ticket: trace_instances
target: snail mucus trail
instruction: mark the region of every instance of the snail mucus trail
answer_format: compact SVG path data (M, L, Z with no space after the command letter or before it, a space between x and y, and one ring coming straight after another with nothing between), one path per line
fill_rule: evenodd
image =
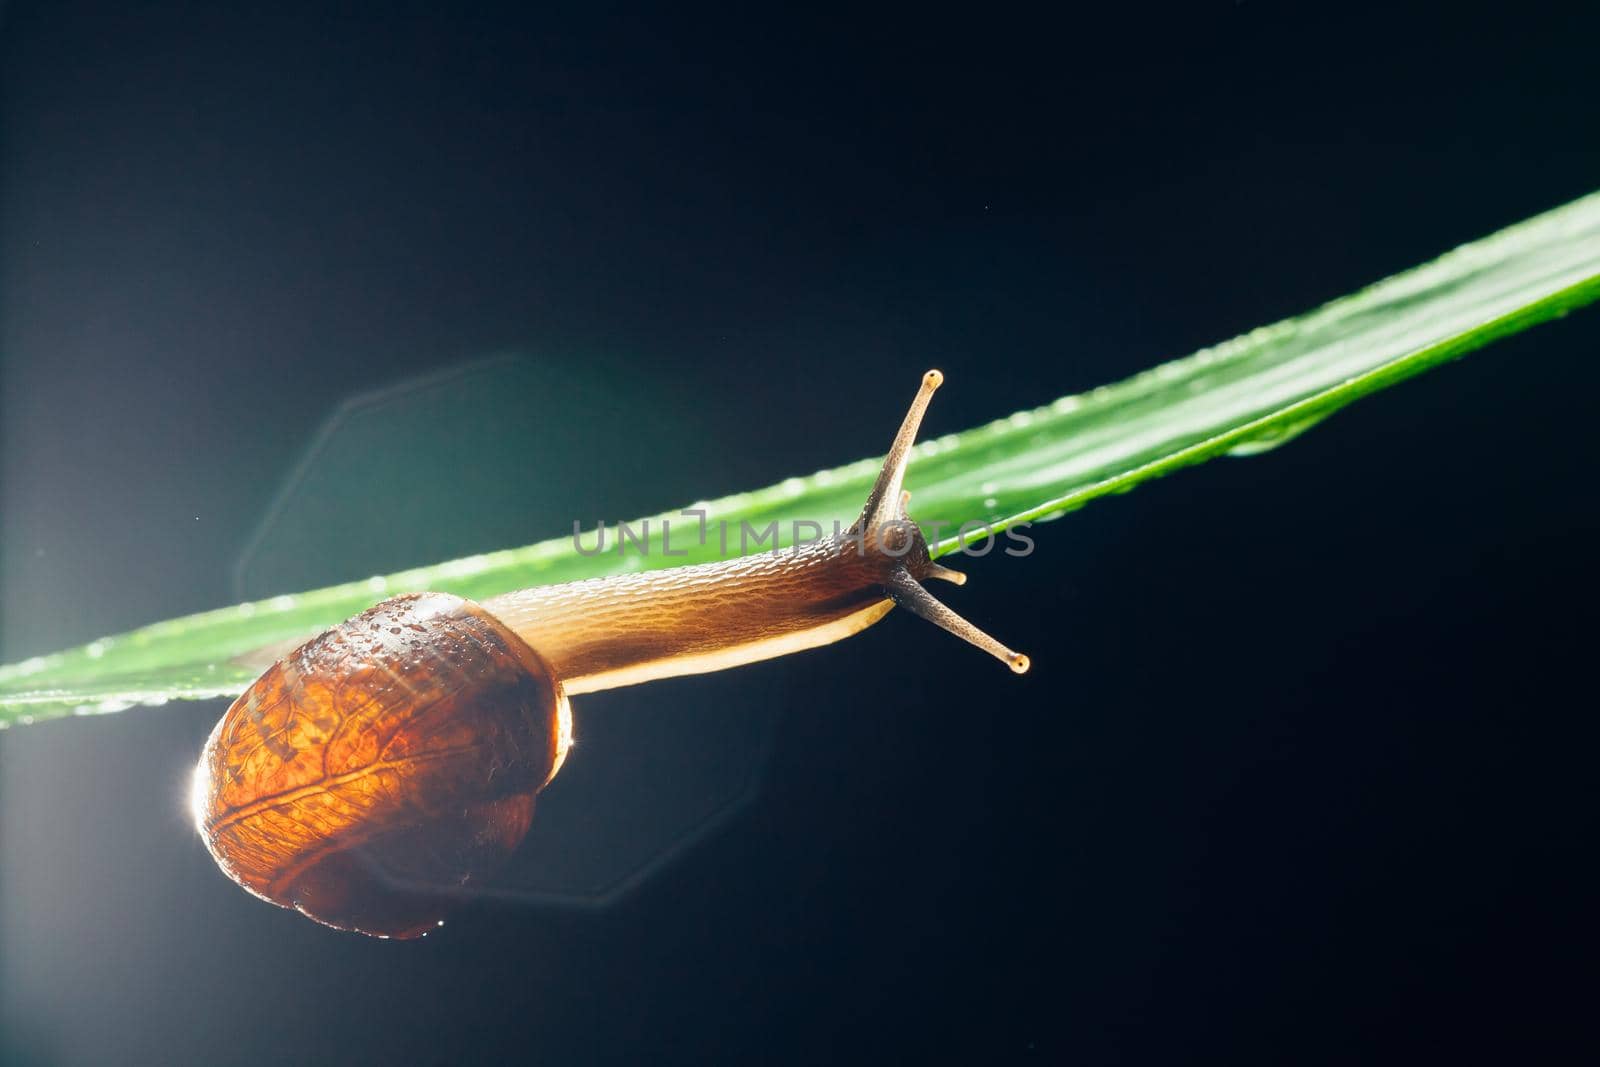
M961 585L965 577L933 562L919 529L907 517L903 477L918 427L942 374L927 372L855 525L842 536L738 559L521 590L476 603L441 592L392 597L313 638L270 666L229 708L208 737L194 774L191 798L196 827L222 870L248 892L330 926L385 937L414 938L439 925L454 900L476 888L516 849L530 826L536 795L559 770L571 742L570 695L684 674L713 671L827 644L863 630L899 605L990 653L1021 674L1029 662L936 601L920 582L933 577Z

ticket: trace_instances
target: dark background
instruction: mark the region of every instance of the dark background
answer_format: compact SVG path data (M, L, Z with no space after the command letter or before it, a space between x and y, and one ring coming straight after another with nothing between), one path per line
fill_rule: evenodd
M383 569L560 534L572 515L635 516L882 451L917 372L936 364L949 375L930 424L942 433L1114 379L1321 302L1600 186L1594 7L1298 12L1252 2L1037 17L1003 9L684 14L339 6L11 3L0 21L4 151L0 278L0 653L8 661L183 612ZM1366 401L1276 453L1208 464L1039 528L1033 558L974 562L956 606L1035 657L1025 680L901 617L837 647L729 673L580 699L579 715L614 722L698 706L776 708L778 725L751 801L612 906L584 911L500 899L465 908L441 935L406 945L338 935L251 899L220 877L182 817L183 778L220 702L13 729L0 740L0 1057L10 1062L929 1062L1593 1061L1595 964L1593 619L1598 312L1584 312ZM251 572L264 520L317 431L350 396L501 352L542 376L517 409L553 435L451 472L408 455L400 425L388 484L347 486L370 526L356 544Z

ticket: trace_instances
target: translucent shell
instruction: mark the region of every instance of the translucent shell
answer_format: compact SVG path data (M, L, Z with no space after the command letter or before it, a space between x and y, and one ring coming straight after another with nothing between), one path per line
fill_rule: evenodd
M449 594L396 596L319 635L268 669L228 710L209 737L194 774L192 801L196 826L223 872L255 895L334 927L394 938L417 937L438 926L456 898L471 891L514 851L530 827L536 794L558 770L570 741L570 712L561 686L540 656L478 605Z

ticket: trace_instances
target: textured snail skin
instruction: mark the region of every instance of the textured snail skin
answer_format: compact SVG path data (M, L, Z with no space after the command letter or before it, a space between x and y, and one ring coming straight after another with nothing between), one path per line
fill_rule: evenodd
M566 695L542 658L480 606L455 596L429 593L390 598L304 644L267 670L229 709L209 737L195 772L192 800L197 828L223 871L251 893L334 927L396 938L418 937L439 924L455 898L494 871L518 846L530 826L536 795L558 769L571 737Z
M572 695L676 675L722 669L837 641L883 619L892 605L883 585L893 570L905 566L920 574L930 561L920 536L895 556L833 536L795 548L715 562L537 587L489 598L483 606L542 655Z

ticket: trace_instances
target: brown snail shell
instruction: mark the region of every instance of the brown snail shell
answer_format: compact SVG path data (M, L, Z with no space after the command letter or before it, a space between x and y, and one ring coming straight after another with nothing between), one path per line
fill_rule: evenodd
M513 852L529 829L536 795L560 767L570 741L570 715L565 694L544 659L479 605L448 594L426 593L392 597L309 641L269 669L234 702L210 735L196 768L192 798L196 825L220 868L249 892L334 927L394 938L418 937L439 924L455 898L474 888Z

